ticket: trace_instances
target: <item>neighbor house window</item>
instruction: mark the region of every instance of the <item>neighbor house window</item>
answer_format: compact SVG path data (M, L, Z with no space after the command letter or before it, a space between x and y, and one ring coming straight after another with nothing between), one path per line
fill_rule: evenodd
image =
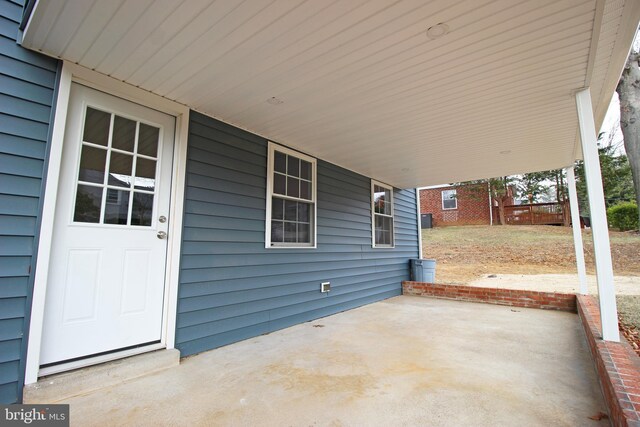
M372 239L373 247L394 247L394 220L393 191L392 187L372 180L371 182L372 202L372 228L373 234Z
M267 192L266 247L316 247L316 159L269 142Z
M443 190L442 193L442 209L445 210L457 209L457 198L456 191L455 189L453 190Z

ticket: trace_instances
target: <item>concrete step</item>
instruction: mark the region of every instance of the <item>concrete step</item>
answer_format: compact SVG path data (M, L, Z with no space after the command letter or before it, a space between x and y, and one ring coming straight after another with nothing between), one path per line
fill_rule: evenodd
M23 390L23 402L31 404L49 404L63 401L71 397L84 394L169 368L179 365L180 353L177 349L164 349L133 356L58 374L42 377L35 383L26 385Z

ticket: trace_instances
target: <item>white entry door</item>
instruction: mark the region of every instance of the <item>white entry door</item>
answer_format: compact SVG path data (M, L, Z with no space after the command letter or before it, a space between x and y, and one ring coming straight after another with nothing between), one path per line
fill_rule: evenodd
M175 122L174 117L75 83L71 87L55 215L40 360L41 366L65 362L112 351L161 341L166 260L172 162Z

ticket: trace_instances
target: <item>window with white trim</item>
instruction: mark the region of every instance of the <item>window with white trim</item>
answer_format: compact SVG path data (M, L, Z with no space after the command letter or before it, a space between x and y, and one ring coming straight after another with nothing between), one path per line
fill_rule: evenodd
M394 217L393 194L393 188L382 183L372 180L371 185L372 221L372 247L394 247Z
M442 210L452 210L457 209L457 192L454 188L453 190L443 190L441 194L442 194Z
M316 247L316 159L270 142L268 156L267 210L265 244L266 248L275 247Z

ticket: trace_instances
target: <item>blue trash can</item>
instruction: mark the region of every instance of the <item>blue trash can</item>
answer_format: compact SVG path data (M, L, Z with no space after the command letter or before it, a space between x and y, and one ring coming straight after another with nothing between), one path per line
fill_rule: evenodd
M412 281L430 283L435 283L436 260L432 259L410 259L410 280Z

